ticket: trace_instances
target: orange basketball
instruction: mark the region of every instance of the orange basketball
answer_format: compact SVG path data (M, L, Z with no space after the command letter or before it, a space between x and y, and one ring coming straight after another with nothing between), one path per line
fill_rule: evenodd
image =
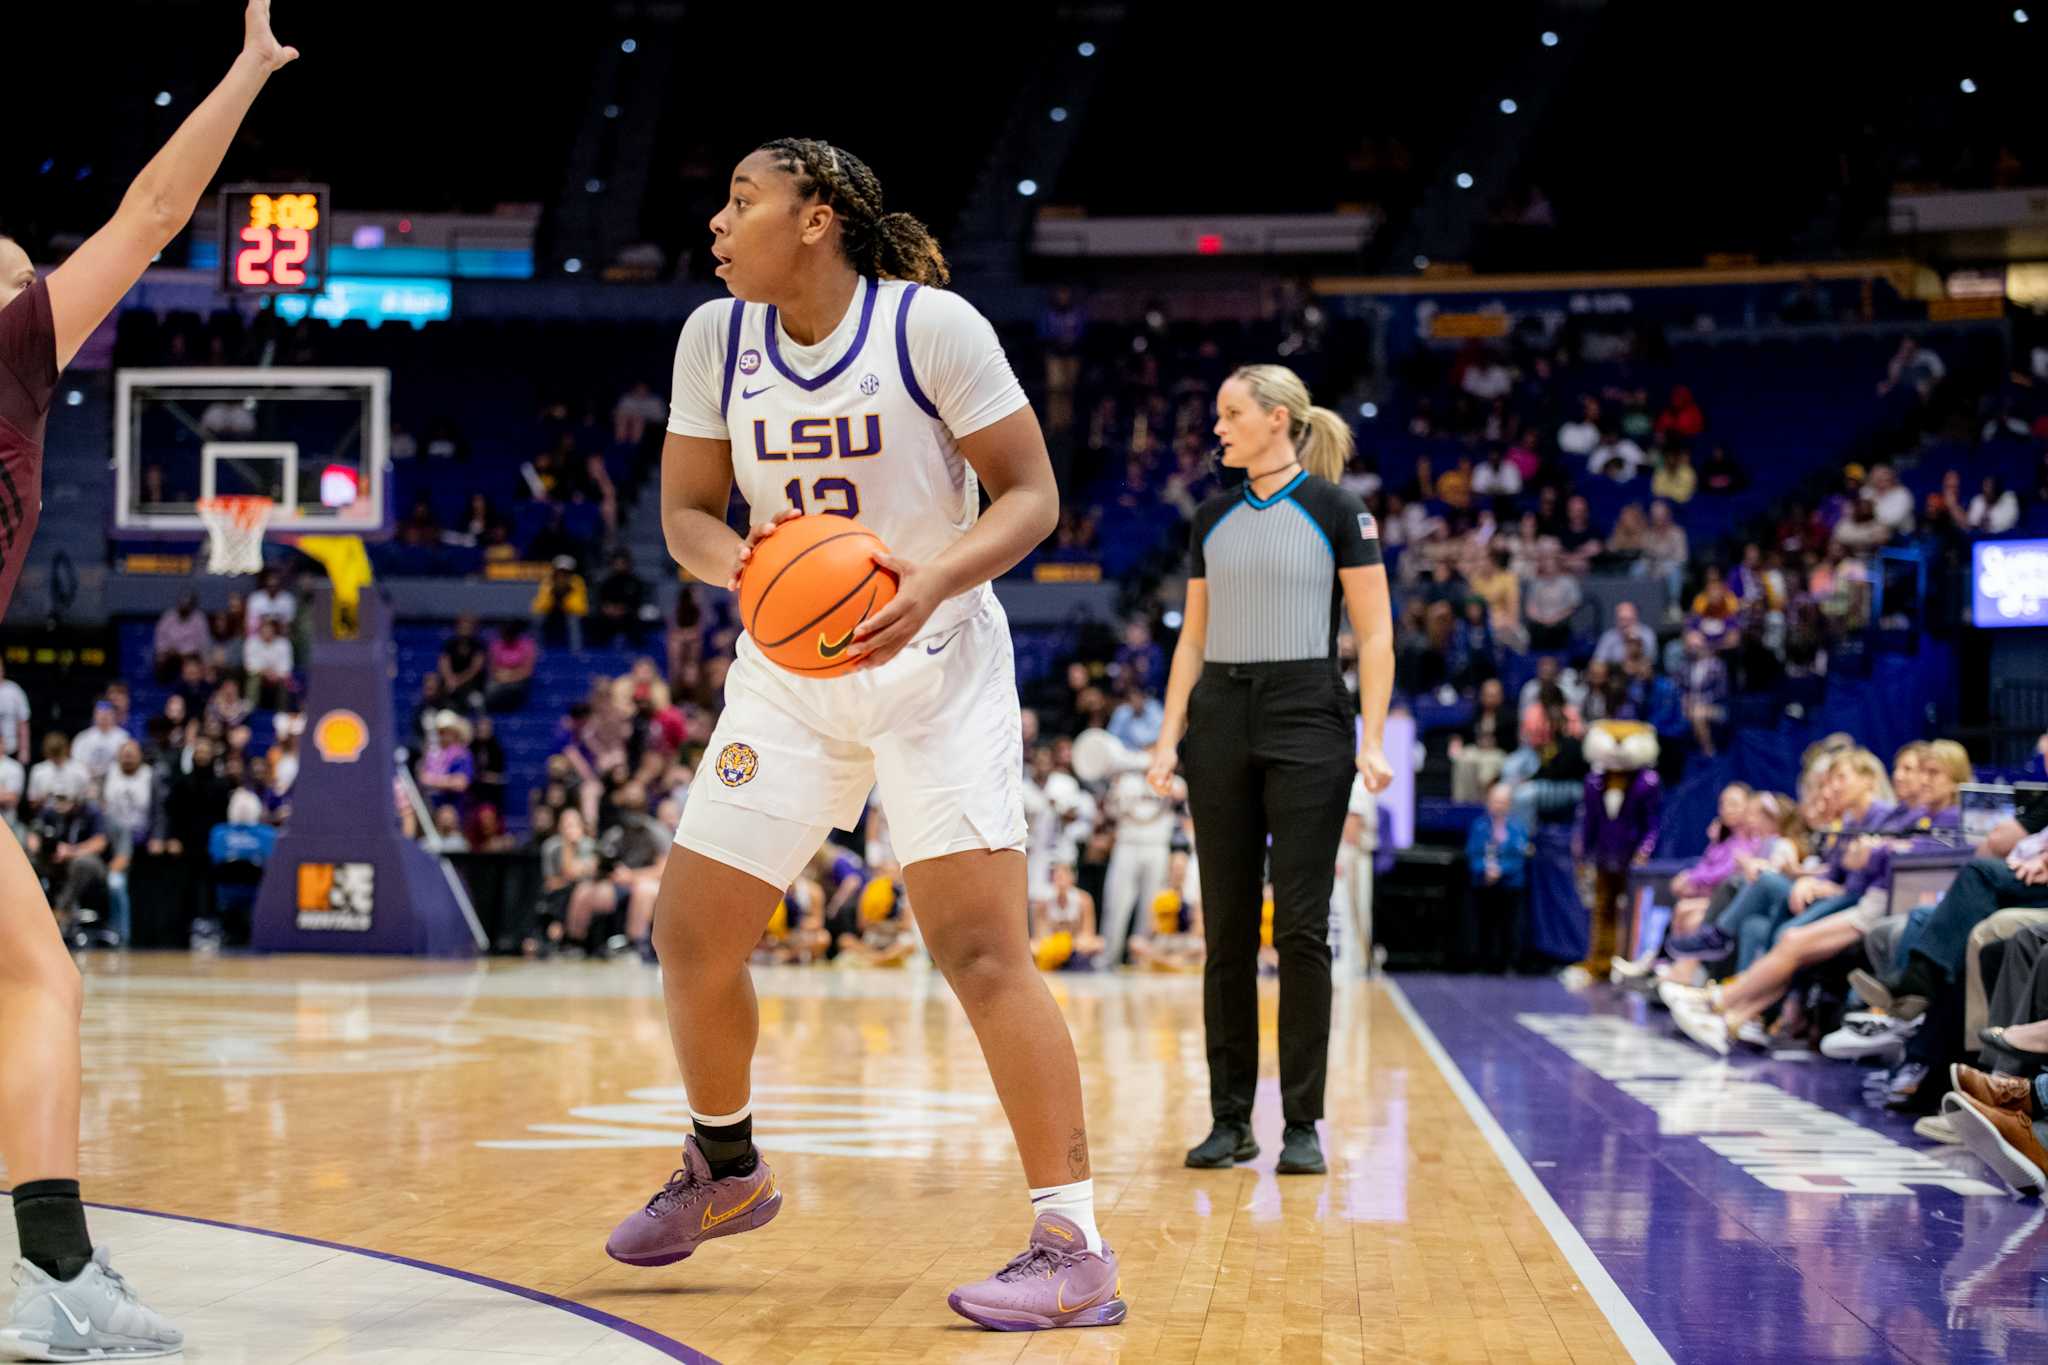
M845 657L857 625L892 600L898 587L894 576L874 563L874 556L887 550L882 541L858 521L840 515L806 515L783 523L756 545L741 577L739 589L741 622L756 646L771 662L808 677L832 677L851 671L855 662Z

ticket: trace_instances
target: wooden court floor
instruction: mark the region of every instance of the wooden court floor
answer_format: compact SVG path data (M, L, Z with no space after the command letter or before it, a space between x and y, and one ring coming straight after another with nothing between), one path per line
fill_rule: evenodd
M601 1250L609 1228L661 1184L688 1124L652 971L636 963L447 965L332 958L215 959L142 954L88 959L84 1176L89 1200L332 1242L480 1276L598 1310L723 1361L1323 1360L1602 1361L1628 1358L1608 1322L1385 991L1365 982L1340 987L1332 1048L1326 1177L1279 1178L1270 981L1257 1162L1232 1172L1186 1171L1181 1152L1207 1128L1198 979L1152 976L1053 978L1082 1055L1102 1231L1121 1256L1128 1323L1115 1329L1008 1335L980 1333L945 1307L951 1285L990 1273L1021 1248L1028 1224L1022 1177L970 1028L937 976L921 970L778 969L757 974L764 1018L756 1090L757 1133L788 1198L779 1220L661 1271L617 1266ZM262 1348L235 1340L234 1317L215 1315L186 1354L190 1361L533 1359L551 1350L479 1301L439 1353L403 1350L418 1311L355 1351L347 1317L301 1351L276 1323ZM210 1252L152 1259L144 1294L199 1304Z

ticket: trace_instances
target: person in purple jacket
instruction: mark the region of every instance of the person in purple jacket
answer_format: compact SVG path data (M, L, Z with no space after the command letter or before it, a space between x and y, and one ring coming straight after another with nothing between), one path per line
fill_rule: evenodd
M1770 1037L1763 1032L1761 1016L1784 998L1799 972L1855 946L1888 908L1885 876L1867 876L1869 863L1850 873L1850 889L1862 886L1855 899L1814 920L1786 925L1769 951L1728 982L1704 988L1666 986L1662 994L1682 1032L1710 1050L1725 1056L1733 1039L1769 1047ZM1959 824L1956 789L1971 773L1967 752L1955 741L1942 740L1907 746L1898 756L1894 777L1902 799L1898 805L1914 812L1910 821L1888 813L1878 821L1892 827L1903 824L1922 834ZM1793 1003L1789 1000L1776 1028L1781 1034L1798 1031ZM1914 840L1893 837L1874 841L1875 847L1887 853L1914 846ZM1872 841L1859 838L1842 841L1850 850L1845 862L1858 862L1858 851L1872 848Z
M1844 864L1858 834L1869 832L1891 815L1896 800L1882 760L1867 750L1855 747L1831 757L1823 780L1828 804L1836 813L1840 831L1824 861L1796 880L1770 872L1755 879L1714 921L1693 934L1672 939L1667 946L1674 955L1711 962L1736 955L1738 967L1748 967L1767 952L1777 925L1823 900L1843 895L1848 871Z

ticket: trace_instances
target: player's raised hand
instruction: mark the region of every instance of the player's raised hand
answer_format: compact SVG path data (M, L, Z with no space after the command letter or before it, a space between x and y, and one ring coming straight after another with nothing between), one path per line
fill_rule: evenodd
M745 568L756 546L782 524L801 515L795 508L786 508L776 514L767 522L754 526L738 549L726 585L729 591L737 591Z
M245 10L245 39L244 54L254 59L266 74L281 68L300 56L298 49L280 44L272 31L270 12L270 0L249 0Z
M896 595L881 610L857 625L849 657L856 658L861 669L884 665L913 640L947 594L938 574L927 566L918 565L884 552L874 555L874 562L898 581Z

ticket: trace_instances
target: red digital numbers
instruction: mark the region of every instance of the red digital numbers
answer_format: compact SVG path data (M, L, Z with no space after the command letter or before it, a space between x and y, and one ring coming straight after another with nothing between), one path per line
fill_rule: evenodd
M236 280L244 286L299 285L306 283L306 275L301 266L311 252L311 233L305 228L244 227L239 236L247 244L236 256Z

